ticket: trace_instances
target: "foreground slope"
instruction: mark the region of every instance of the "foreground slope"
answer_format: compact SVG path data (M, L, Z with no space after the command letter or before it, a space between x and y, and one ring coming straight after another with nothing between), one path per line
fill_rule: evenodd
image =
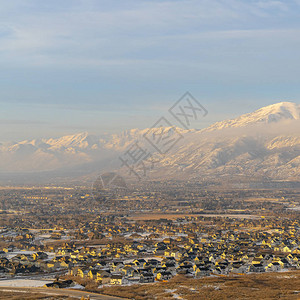
M209 277L200 279L190 279L183 276L179 276L175 277L168 282L162 282L153 284L137 285L125 287L108 287L99 290L103 293L106 293L110 295L126 297L132 299L170 299L175 298L180 299L195 300L200 299L207 300L240 299L284 299L295 300L300 298L300 274L298 270L294 272L270 273L254 274L238 276Z

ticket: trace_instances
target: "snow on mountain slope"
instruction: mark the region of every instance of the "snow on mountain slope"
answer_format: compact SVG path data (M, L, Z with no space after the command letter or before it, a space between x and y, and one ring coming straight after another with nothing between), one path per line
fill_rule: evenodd
M29 141L24 141L14 144L0 145L0 171L38 171L53 170L74 165L78 165L91 162L98 159L104 159L110 156L107 150L103 149L103 143L104 141L97 137L84 132L55 139L40 139Z
M216 123L206 129L200 130L186 130L178 128L163 128L164 132L173 137L178 132L184 137L164 155L155 153L157 161L153 170L149 173L150 178L171 179L195 179L207 176L213 177L242 175L254 177L259 176L266 178L283 179L300 179L300 106L296 104L287 102L283 102L264 107L252 113L246 114L234 119ZM117 162L120 168L120 162L118 158L133 142L138 141L141 146L151 151L154 150L144 138L144 134L155 135L160 134L162 127L142 130L136 129L127 130L119 134L97 136L91 135L86 132L59 138L28 140L17 143L0 144L0 171L7 172L57 170L74 167L82 168L88 173L91 165L99 167L99 172L102 173L103 162ZM128 170L121 168L120 172L125 175Z
M73 148L86 149L90 148L91 149L97 149L100 145L100 139L95 136L89 135L88 132L84 132L78 134L66 136L56 139L47 139L49 140L43 139L44 143L50 146L51 149L65 149L73 147Z
M268 124L285 120L300 120L300 105L294 103L288 102L281 102L276 104L270 105L257 110L251 113L245 114L235 119L218 122L212 125L206 129L203 130L207 131L220 130L220 129L229 128L243 127L251 125L260 124L258 123L264 124Z
M159 135L162 129L160 128L147 128L142 130L136 129L127 130L119 134L113 134L109 140L105 143L104 147L108 149L113 149L119 151L125 151L128 146L135 141L139 141L142 145L146 142L144 138L145 133L146 134L150 134L151 135L155 134ZM165 133L171 136L175 133L174 129L175 130L181 134L185 134L191 131L183 129L182 128L174 127L165 127L167 128L163 128L164 133Z
M300 179L300 106L294 103L283 102L271 105L229 121L218 122L206 129L199 131L192 130L184 132L184 139L165 156L160 159L154 170L150 172L150 177L164 179L177 179L200 178L207 176L213 177L239 175L244 175L252 177L259 176L264 178L283 179Z

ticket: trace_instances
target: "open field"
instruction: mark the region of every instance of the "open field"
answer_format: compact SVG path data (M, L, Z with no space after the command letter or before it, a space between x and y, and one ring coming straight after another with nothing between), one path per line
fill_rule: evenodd
M128 219L135 220L135 221L140 220L157 220L161 219L176 220L177 218L194 217L198 217L202 216L203 217L226 217L230 218L247 219L258 219L262 217L257 215L243 214L166 214L168 213L162 214L158 213L152 214L150 213L146 214L142 213L140 214L136 214L128 217Z
M243 201L250 202L280 202L280 199L276 198L264 198L260 197L258 198L252 198L246 199Z
M262 216L247 214L199 214L196 216L209 217L224 217L236 219L260 219L261 217Z
M31 288L43 287L45 284L53 282L53 280L41 280L23 279L12 279L10 280L0 280L0 287L33 287Z
M196 214L176 214L158 213L141 213L139 214L135 214L131 216L128 217L128 219L135 220L135 221L140 220L155 220L164 219L175 220L178 218L183 218L187 216L194 217L200 216Z
M188 279L178 275L168 282L122 287L108 287L101 289L101 293L131 298L139 300L146 299L180 299L195 300L199 299L204 300L243 299L286 299L293 300L300 299L300 271L292 272L269 273L259 274L253 274L241 276L231 276L213 277L198 279Z
M35 293L34 292L30 293L26 291L26 292L5 291L1 291L0 298L2 300L10 299L13 300L45 300L52 299L50 300L61 299L68 300L75 299L65 296L53 296L55 295L50 296L45 294Z
M82 296L86 298L90 295L90 300L119 300L123 298L113 296L103 295L88 292L65 289L40 288L30 288L4 287L0 287L0 300L12 299L16 299L20 300L22 299L26 300L37 299L45 299L43 300L50 299L81 299Z

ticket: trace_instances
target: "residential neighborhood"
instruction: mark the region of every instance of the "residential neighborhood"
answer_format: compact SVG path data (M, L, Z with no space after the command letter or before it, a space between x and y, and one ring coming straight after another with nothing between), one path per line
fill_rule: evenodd
M48 190L45 196L38 197L20 196L25 192L16 190L10 193L11 201L7 202L2 194L2 202L0 238L0 280L15 279L50 279L43 287L57 289L78 287L89 290L100 290L106 287L116 287L137 286L168 282L177 278L195 279L234 276L246 276L250 274L269 274L295 271L300 270L300 221L297 206L298 197L295 191L279 191L271 197L269 191L264 192L264 201L260 201L256 192L244 191L240 199L233 199L231 206L227 207L229 195L236 195L234 191L223 192L223 196L216 200L213 192L208 192L206 197L201 193L203 208L197 209L189 204L182 206L182 212L169 200L171 196L168 191L144 195L140 192L135 192L131 197L142 199L149 205L155 201L158 205L169 206L163 213L161 208L147 212L138 208L133 209L133 201L127 201L128 208L116 213L112 213L114 202L108 203L105 210L94 201L93 206L87 207L92 201L85 190L70 194L70 190ZM24 205L17 210L13 205L23 200ZM191 201L183 200L191 204L198 197L196 193ZM62 206L59 213L58 206L59 201ZM39 191L33 190L32 194L36 195ZM211 209L218 202L214 212ZM44 214L47 205L48 214Z

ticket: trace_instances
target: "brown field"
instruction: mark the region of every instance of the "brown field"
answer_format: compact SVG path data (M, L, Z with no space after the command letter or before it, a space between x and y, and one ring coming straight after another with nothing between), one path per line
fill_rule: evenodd
M111 295L124 297L137 300L148 299L173 299L181 297L181 299L194 300L200 299L207 300L240 299L286 299L293 300L300 299L300 271L292 272L255 274L240 276L213 277L198 279L188 279L178 275L168 282L164 282L151 284L117 287L106 287L100 290L102 293Z
M3 300L11 299L12 300L45 300L52 299L50 300L59 299L65 299L63 300L75 299L65 296L53 296L45 295L38 293L31 293L17 292L13 292L1 291L0 295L0 299Z
M154 214L148 213L150 214L136 214L128 217L128 219L135 220L135 221L140 220L156 220L163 219L176 220L177 218L192 217L201 217L199 216L206 217L227 217L231 218L250 219L259 219L262 217L261 216L245 214L171 214L173 213L167 214L168 213L163 214L163 213L159 214L159 213Z
M281 203L280 200L281 199L275 198L251 198L243 200L246 202L277 202Z
M150 213L148 214L136 214L128 217L128 219L135 220L155 220L164 219L175 220L178 218L183 218L187 216L194 217L200 216L196 214L178 214L156 213L154 214Z
M259 219L262 217L257 215L243 214L200 214L197 216L210 217L225 217L237 219Z
M79 299L87 299L96 300L121 300L125 298L114 297L106 295L102 295L98 293L93 293L90 291L85 291L69 289L42 288L33 288L25 287L27 288L13 287L0 287L0 299L10 299L27 300L31 300L31 299L35 300L39 299L40 300L49 300L62 299L66 300Z

